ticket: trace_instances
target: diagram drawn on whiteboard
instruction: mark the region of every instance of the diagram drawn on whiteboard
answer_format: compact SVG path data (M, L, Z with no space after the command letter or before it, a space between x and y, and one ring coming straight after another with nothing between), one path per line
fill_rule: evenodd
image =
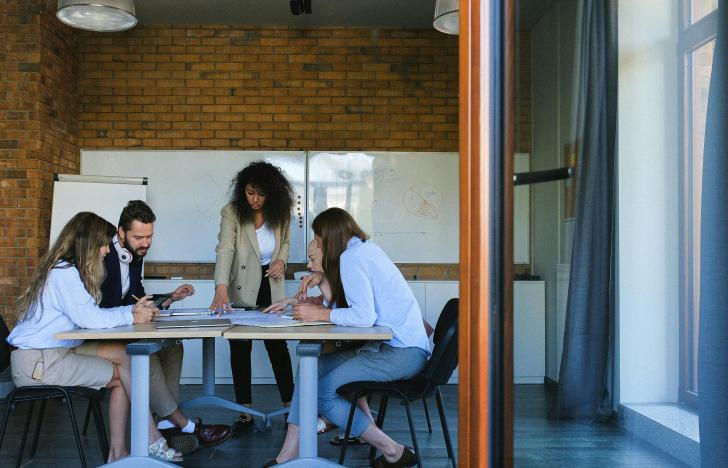
M442 203L441 195L437 187L431 184L426 183L422 183L409 187L404 194L404 204L408 212L418 217L428 219L436 219L440 216Z

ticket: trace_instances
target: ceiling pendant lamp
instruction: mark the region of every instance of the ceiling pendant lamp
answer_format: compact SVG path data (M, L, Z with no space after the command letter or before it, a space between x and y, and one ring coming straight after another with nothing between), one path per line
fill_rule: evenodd
M92 31L105 32L114 32L127 30L135 26L137 22L133 0L58 0L57 18L64 23L73 27Z
M458 35L459 33L459 9L458 0L437 0L436 4L433 27L437 30L447 34Z

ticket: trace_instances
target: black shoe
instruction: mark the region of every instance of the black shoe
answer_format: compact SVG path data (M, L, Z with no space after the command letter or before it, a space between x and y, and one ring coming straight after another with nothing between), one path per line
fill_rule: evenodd
M372 467L377 468L394 468L409 467L414 466L417 462L417 457L413 451L409 448L405 446L402 456L395 462L391 463L386 461L384 456L377 457L372 464Z
M267 461L263 464L261 468L267 468L278 464L278 463L275 458L274 458Z
M249 414L245 413L241 413L235 420L232 425L232 429L233 433L239 433L250 427L254 426L254 418Z
M347 441L347 445L351 446L356 445L366 445L367 442L357 437L350 436ZM342 445L344 440L344 435L337 435L330 440L331 445Z

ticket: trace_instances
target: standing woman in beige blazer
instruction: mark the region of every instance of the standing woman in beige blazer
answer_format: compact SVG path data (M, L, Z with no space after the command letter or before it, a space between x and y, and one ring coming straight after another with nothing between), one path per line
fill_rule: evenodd
M284 286L284 274L289 252L290 234L289 224L293 203L293 192L291 186L279 168L263 161L258 161L251 164L239 172L234 180L232 201L222 209L214 276L216 287L211 309L228 309L232 305L265 307L285 297ZM252 340L230 340L230 345L233 380L237 403L247 405L252 404L251 389L251 356ZM285 340L264 340L265 345L274 373L283 405L290 404L293 392L293 376L290 357ZM239 430L253 423L252 416L242 412L232 428Z

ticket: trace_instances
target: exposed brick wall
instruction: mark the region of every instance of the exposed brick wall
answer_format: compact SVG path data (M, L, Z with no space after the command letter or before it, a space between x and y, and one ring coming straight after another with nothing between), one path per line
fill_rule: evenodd
M76 46L74 32L55 21L55 2L43 0L5 0L0 7L0 44L4 45L0 53L0 163L0 314L7 320L15 300L25 286L39 258L47 248L52 191L53 172L72 172L78 170L78 148L75 141L76 99L74 92L77 80L74 70Z
M327 149L352 150L457 151L458 115L457 38L431 30L299 29L220 26L175 26L161 25L112 34L83 34L80 44L80 144L82 148L278 149L297 150Z
M310 30L221 26L167 26L141 27L125 33L95 34L72 30L56 21L54 0L6 0L0 6L0 42L5 46L0 53L0 313L6 317L46 247L49 229L53 173L78 173L80 148L360 150L403 151L458 151L457 38L430 31L323 28ZM419 278L451 278L453 266L402 266L404 272ZM185 265L171 274L185 274Z
M327 28L314 30L219 26L158 26L141 27L119 35L83 33L80 45L80 144L81 148L226 149L432 151L458 151L458 122L457 38L429 30L382 30ZM147 264L146 274L191 278L212 278L212 264ZM457 279L457 265L399 265L407 278L432 279ZM305 269L305 265L291 265L290 272Z
M186 280L199 279L213 279L214 264L188 263L153 263L145 262L144 273L146 277L166 278L175 277L182 277ZM432 264L398 263L397 266L406 280L446 280L455 281L459 280L459 264ZM294 272L307 270L306 264L298 264L292 263L287 266L285 275L287 279L293 279Z

